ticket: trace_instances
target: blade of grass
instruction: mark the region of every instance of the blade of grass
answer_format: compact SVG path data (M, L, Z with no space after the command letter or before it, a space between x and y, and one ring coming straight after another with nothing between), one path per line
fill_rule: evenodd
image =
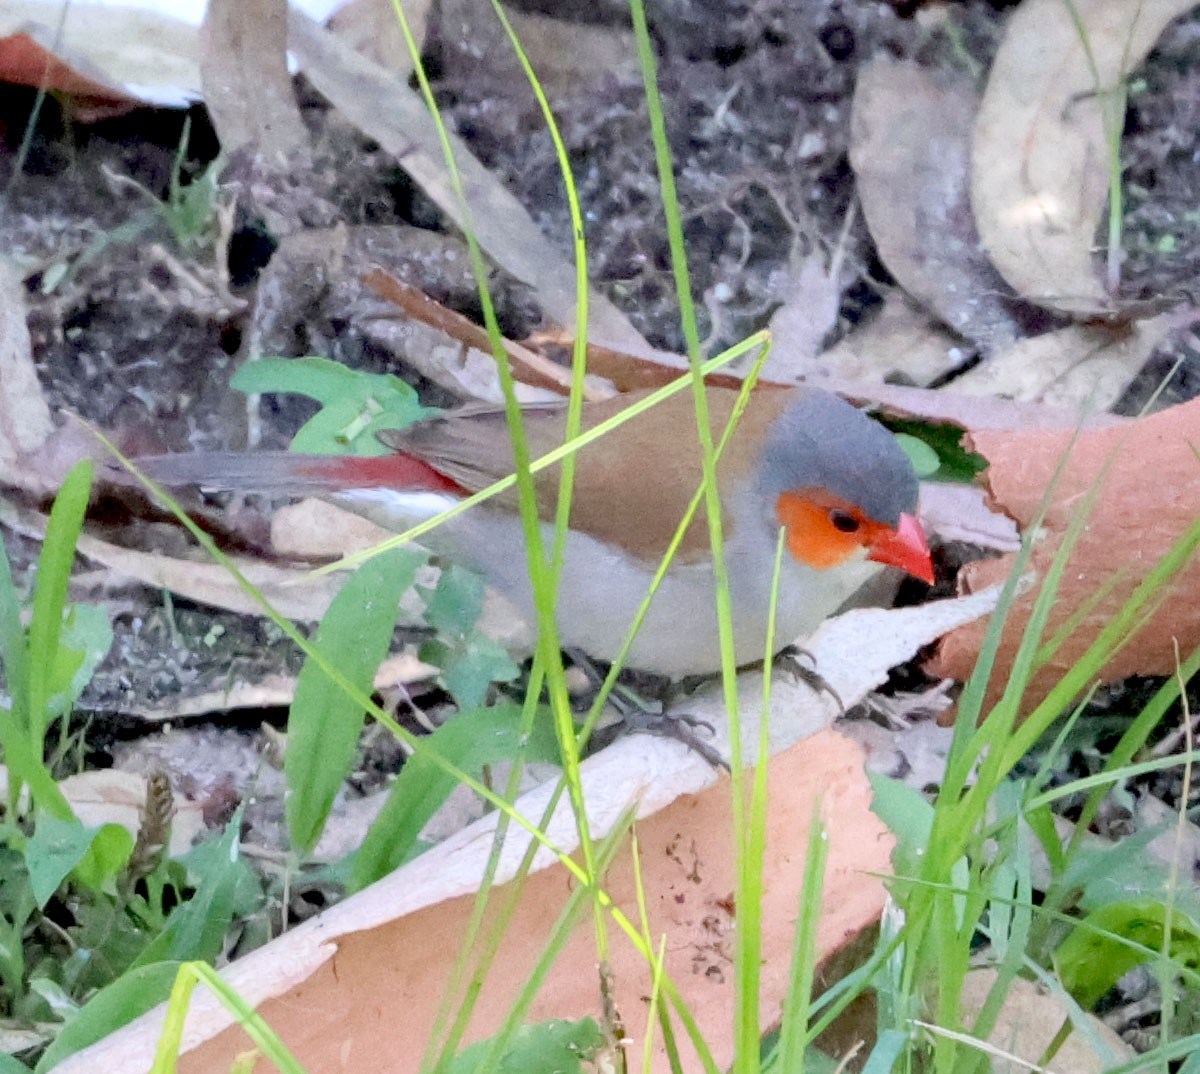
M783 1010L779 1043L780 1069L788 1074L804 1074L805 1052L808 1043L806 1030L809 1025L812 1011L812 991L818 954L817 938L822 904L822 896L829 851L828 833L820 817L821 803L819 797L815 801L806 852L804 877L801 890L788 991Z

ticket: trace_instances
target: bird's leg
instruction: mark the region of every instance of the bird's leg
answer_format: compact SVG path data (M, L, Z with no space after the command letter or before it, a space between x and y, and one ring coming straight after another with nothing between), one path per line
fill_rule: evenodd
M772 668L779 668L792 675L818 693L827 693L839 707L839 715L845 715L845 706L837 692L815 667L815 659L810 652L797 645L788 645L774 657ZM681 693L691 693L721 678L719 673L686 677L679 683ZM765 671L765 661L756 661L739 667L738 672L753 670ZM808 660L808 665L802 664L802 658Z
M613 737L633 732L640 732L674 739L681 742L713 766L728 769L728 763L712 746L701 738L698 732L706 732L710 736L716 731L710 723L684 713L667 713L665 700L674 694L669 681L664 680L666 687L652 704L634 689L620 682L616 683L608 699L621 717L621 723ZM592 660L578 649L566 649L566 653L574 665L584 672L598 691L605 678Z

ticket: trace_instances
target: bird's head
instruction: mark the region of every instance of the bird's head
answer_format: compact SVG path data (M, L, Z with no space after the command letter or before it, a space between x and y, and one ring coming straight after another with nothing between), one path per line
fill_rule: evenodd
M910 461L891 433L845 401L820 391L800 396L777 417L769 430L760 466L760 486L769 499L777 523L785 526L787 551L798 561L818 570L833 568L864 551L867 560L900 568L930 584L934 579L928 543L916 515L919 483Z

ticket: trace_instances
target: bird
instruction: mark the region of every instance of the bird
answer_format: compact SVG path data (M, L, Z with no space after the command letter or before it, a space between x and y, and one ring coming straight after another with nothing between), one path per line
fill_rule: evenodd
M784 550L776 608L777 651L811 633L878 572L891 566L932 584L933 571L928 541L916 516L919 482L907 455L887 429L841 398L818 388L804 387L753 391L717 465L735 658L740 667L764 660L779 530L784 529ZM682 392L642 412L579 450L556 609L562 647L608 663L616 659L653 576L703 476L693 401ZM140 458L137 467L162 484L321 496L393 531L403 531L442 512L516 470L504 408L475 403L379 436L392 452L377 456L306 455L287 452L199 452ZM675 681L714 674L722 668L714 567L703 506L687 530L627 656L626 667ZM432 529L420 541L440 556L477 570L531 622L536 621L516 489L511 488ZM534 459L565 442L566 401L525 406L523 416L530 453ZM537 505L548 549L560 485L558 465L535 474ZM592 429L647 394L635 392L582 404L582 429ZM713 438L718 441L736 406L735 388L707 388Z

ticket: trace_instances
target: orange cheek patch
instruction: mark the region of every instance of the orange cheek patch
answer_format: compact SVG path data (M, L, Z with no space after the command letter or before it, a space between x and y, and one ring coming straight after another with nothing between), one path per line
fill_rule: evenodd
M786 491L777 498L776 507L777 520L786 528L786 547L793 557L815 569L828 569L841 563L863 544L862 532L845 533L837 529L830 520L830 506L818 504Z

